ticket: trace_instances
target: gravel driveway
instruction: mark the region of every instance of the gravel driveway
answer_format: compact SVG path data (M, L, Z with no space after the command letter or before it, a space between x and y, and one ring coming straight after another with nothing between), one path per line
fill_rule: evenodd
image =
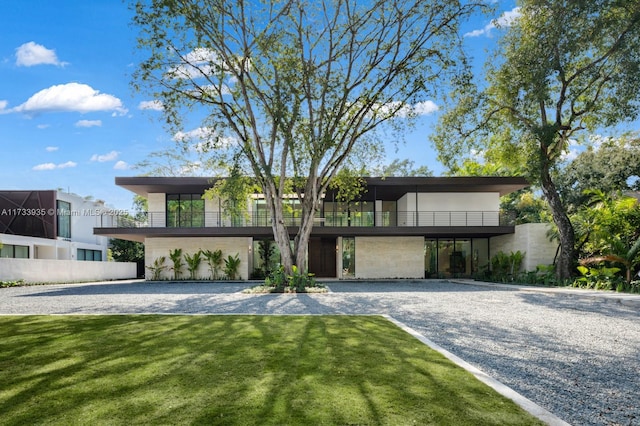
M624 304L598 297L586 297L564 293L556 294L518 289L424 280L414 281L355 283L347 282L329 282L330 294L272 295L247 295L238 293L249 283L159 283L131 282L36 286L0 289L0 314L115 314L119 313L218 314L388 314L573 425L640 425L640 304Z

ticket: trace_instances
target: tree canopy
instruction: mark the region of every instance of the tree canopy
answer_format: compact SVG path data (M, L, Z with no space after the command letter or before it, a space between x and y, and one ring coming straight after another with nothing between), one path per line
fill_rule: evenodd
M308 239L321 195L336 175L358 156L365 159L378 153L380 146L376 131L383 126L414 117L428 105L438 83L458 75L457 68L465 64L459 49L458 23L481 6L473 2L424 2L417 0L376 0L365 2L350 0L267 0L262 2L238 0L140 0L133 3L135 25L140 29L138 45L147 55L135 74L135 87L149 91L163 106L166 121L176 133L181 130L186 117L199 116L201 120L200 132L205 140L199 147L231 164L235 164L256 180L263 191L272 220L274 236L281 252L283 265L289 273L294 265L305 271ZM287 178L293 179L301 202L301 225L290 249L291 238L285 225L282 201L288 193Z
M573 228L552 176L552 172L568 148L570 141L584 131L611 126L623 121L637 118L640 104L640 1L604 0L573 1L565 0L520 0L518 17L500 39L494 56L488 62L484 81L478 84L469 76L452 95L451 106L443 116L434 139L441 161L451 169L456 169L465 157L459 154L473 149L500 156L505 163L512 163L534 184L539 185L549 205L559 232L562 250L557 270L559 278L564 279L571 275L575 262L575 236Z

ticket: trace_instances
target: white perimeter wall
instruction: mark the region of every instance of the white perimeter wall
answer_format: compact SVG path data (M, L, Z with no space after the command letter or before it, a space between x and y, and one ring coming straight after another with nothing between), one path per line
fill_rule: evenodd
M550 225L543 223L529 223L515 226L515 234L504 235L491 238L490 243L490 252L492 256L502 251L507 254L518 251L525 252L525 256L522 267L523 271L534 271L538 265L551 265L554 259L557 247L557 243L552 242L547 238L546 233Z
M52 282L77 282L113 280L136 278L136 263L128 262L104 262L40 259L22 259L0 258L0 281L9 281L23 280L28 283Z
M162 275L162 279L169 279L173 277L173 272L168 268L173 265L168 255L173 249L180 248L183 250L183 260L185 254L191 255L200 250L222 250L224 258L238 254L240 260L239 275L238 279L245 280L249 280L249 273L253 257L252 252L252 237L191 237L187 238L167 237L160 238L146 238L145 243L145 266L152 265L155 260L162 256L166 257L165 265L167 266ZM207 263L204 257L197 274L198 278L203 279L208 279L211 274ZM181 276L184 280L189 277L187 266L183 267ZM146 278L150 279L151 275L150 271L146 269Z
M355 237L355 277L359 279L388 278L424 278L424 236L412 237Z

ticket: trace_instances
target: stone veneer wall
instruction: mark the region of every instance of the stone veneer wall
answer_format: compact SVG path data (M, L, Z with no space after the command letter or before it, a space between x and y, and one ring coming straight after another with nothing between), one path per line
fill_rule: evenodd
M515 234L503 235L491 238L490 243L490 252L492 256L501 251L505 253L515 252L519 250L525 253L525 257L522 267L522 271L534 271L538 265L549 265L553 263L557 247L557 243L549 241L546 235L550 225L545 223L529 223L515 226Z
M388 278L424 278L424 237L355 237L355 275L357 279Z
M239 269L239 275L238 279L245 280L249 279L249 272L251 267L252 257L251 253L252 239L249 237L193 237L187 238L163 237L161 238L147 238L145 241L145 265L150 266L159 256L165 256L167 268L161 276L165 279L169 279L173 277L173 271L168 268L173 264L169 257L169 252L177 248L182 248L184 254L192 255L199 250L222 250L224 258L238 254L241 261ZM211 274L207 263L204 258L198 270L197 276L202 279L208 279ZM189 273L185 265L182 270L181 278L189 278ZM148 269L146 272L147 280L151 277Z

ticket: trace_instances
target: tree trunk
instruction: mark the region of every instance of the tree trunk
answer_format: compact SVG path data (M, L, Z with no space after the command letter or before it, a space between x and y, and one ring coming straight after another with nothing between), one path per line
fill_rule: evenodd
M557 190L550 176L548 168L546 167L542 169L541 182L542 190L551 208L553 218L559 232L560 244L561 251L556 268L556 276L560 282L569 279L572 275L575 263L575 233L571 222L566 212Z

